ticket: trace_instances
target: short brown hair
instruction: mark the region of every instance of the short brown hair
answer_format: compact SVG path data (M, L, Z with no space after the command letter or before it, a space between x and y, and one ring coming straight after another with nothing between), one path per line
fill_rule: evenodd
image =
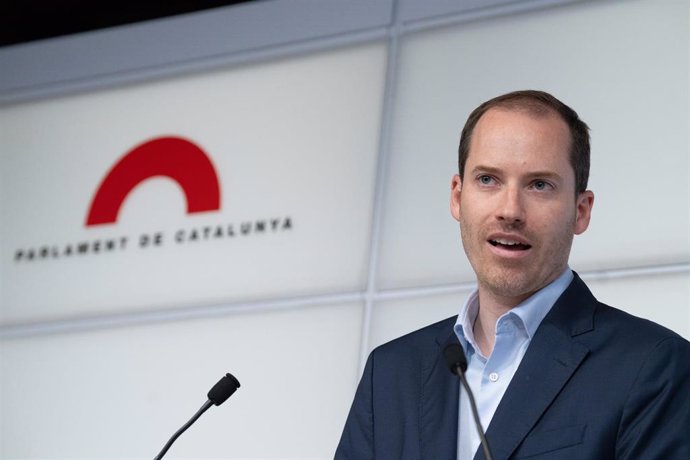
M577 194L586 191L590 165L590 152L589 129L586 123L580 119L577 113L572 109L553 96L543 91L529 90L521 90L501 95L483 103L470 114L462 131L458 153L459 173L462 180L469 152L469 148L473 131L481 116L492 108L527 111L534 114L543 115L552 112L558 114L567 125L571 134L570 162L575 174L575 188Z

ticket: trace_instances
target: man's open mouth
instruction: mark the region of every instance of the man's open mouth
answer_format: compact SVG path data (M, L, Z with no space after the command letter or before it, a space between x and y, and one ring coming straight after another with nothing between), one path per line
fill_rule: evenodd
M531 248L531 245L522 243L518 241L508 239L500 238L495 239L490 239L489 242L493 246L502 248L507 250L516 251L522 251Z

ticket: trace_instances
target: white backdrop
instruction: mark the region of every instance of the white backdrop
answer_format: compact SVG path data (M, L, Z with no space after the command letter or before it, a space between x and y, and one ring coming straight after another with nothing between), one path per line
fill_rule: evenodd
M458 136L467 115L479 102L503 92L525 88L545 89L575 108L592 129L592 188L597 196L591 228L575 241L572 262L600 300L661 323L690 338L690 177L689 9L686 1L654 0L575 2L539 9L545 2L495 3L497 7L404 0L395 11L391 2L375 1L376 21L345 15L330 36L322 25L336 20L330 13L308 39L308 22L291 21L280 1L258 3L265 20L296 27L291 45L269 41L223 59L204 55L209 68L188 67L190 48L165 70L123 70L122 76L91 76L61 84L58 58L53 83L26 70L25 81L36 79L35 87L12 87L22 76L6 76L0 122L0 457L9 459L80 458L151 458L201 404L209 388L226 372L233 372L243 385L223 407L214 408L176 442L166 458L332 458L359 376L362 359L371 348L399 335L456 313L473 280L460 246L458 230L448 211L449 180L455 171ZM91 195L109 167L135 144L160 134L178 134L195 140L212 159L221 179L222 207L217 213L187 215L179 189L167 179L152 179L133 191L114 227L84 228L83 223ZM291 231L224 240L72 258L16 263L16 248L81 241L95 235L115 235L194 228L216 222L231 223L288 214L295 224ZM0 50L0 63L59 48L68 53L135 34L154 50L157 31L188 23L183 19ZM244 7L191 17L194 27L220 27L223 20L252 17ZM224 46L211 31L203 35L216 52ZM161 54L149 57L158 67L168 51L161 43ZM89 68L98 53L84 53L84 69ZM400 13L388 29L385 10ZM325 11L313 5L315 17Z
M330 292L350 292L361 288L366 279L368 245L385 65L385 47L379 43L264 64L213 72L8 107L0 115L3 134L2 162L3 206L2 308L0 321L6 323L109 312L140 310ZM93 194L111 166L131 148L149 139L172 135L191 140L202 148L216 168L221 190L221 210L186 216L184 197L173 181L162 177L140 184L127 198L115 224L89 227L83 226ZM61 250L66 244L128 237L124 251L29 261L15 258L16 251L48 244ZM264 221L269 228L271 219L279 221L277 229L240 237L241 223ZM221 226L226 237L189 240L192 231ZM157 233L164 235L160 247L139 248L140 237ZM226 236L230 224L238 237ZM180 245L175 238L181 230L184 242Z

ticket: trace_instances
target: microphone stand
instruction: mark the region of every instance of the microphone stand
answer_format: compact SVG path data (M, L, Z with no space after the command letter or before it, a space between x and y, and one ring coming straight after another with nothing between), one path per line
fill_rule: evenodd
M467 393L476 428L479 435L484 454L487 460L493 460L481 423L473 394L470 389L466 379L465 375L460 366L456 366L455 372L459 377L463 387Z
M178 430L169 440L163 448L159 453L153 460L161 460L178 437L188 429L201 415L213 405L213 403L211 400L207 400L191 419Z
M231 374L228 373L216 383L207 394L208 399L190 420L177 431L169 440L154 460L161 460L166 453L177 438L185 431L207 410L213 405L219 406L230 397L240 386L239 381Z
M487 460L493 460L486 437L483 430L473 394L468 384L464 373L468 365L464 352L460 344L453 343L446 346L443 351L444 357L448 366L449 370L459 378L470 402L471 409L476 428L479 435L484 455Z

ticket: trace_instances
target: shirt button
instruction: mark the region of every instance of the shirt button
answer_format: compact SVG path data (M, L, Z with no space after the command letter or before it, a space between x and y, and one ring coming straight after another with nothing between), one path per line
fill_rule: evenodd
M498 373L494 372L492 372L489 376L489 378L491 382L495 382L498 381L499 377Z

